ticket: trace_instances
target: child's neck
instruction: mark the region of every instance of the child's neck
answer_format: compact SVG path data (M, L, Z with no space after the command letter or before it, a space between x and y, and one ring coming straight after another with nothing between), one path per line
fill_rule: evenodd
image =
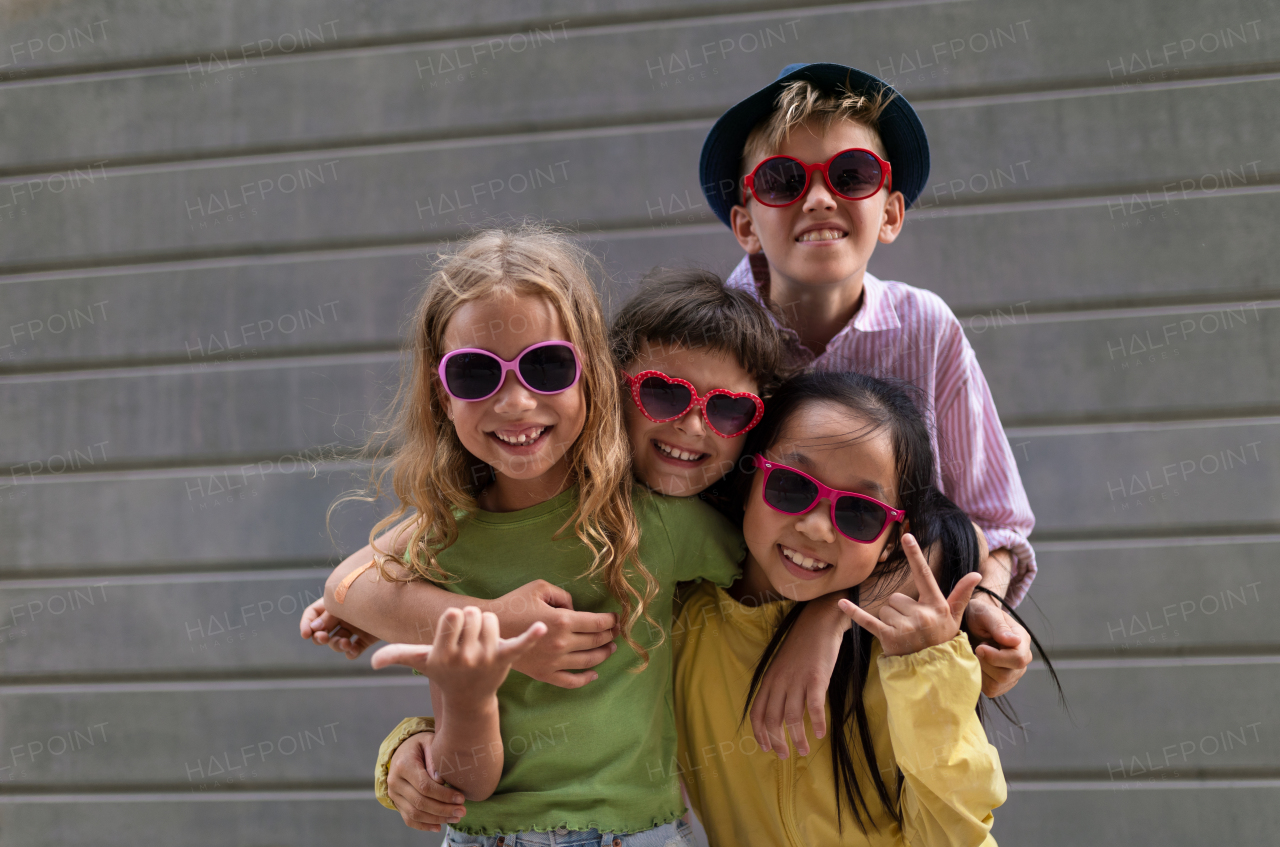
M733 599L746 606L755 607L787 599L777 593L762 567L748 553L742 567L743 575L726 590Z
M572 486L572 477L568 463L562 461L549 471L534 479L518 480L496 472L493 482L484 488L476 497L477 503L481 509L491 512L513 512L533 507L554 498Z
M831 339L848 325L862 305L865 269L861 269L854 275L840 282L827 284L806 283L791 279L770 268L770 299L780 307L788 326L797 332L802 343L816 355L822 355Z

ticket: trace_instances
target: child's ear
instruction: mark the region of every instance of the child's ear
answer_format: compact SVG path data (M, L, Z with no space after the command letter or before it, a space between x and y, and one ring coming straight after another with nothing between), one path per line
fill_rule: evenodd
M756 231L750 212L743 205L735 205L730 212L730 226L741 247L749 254L754 254L762 252L762 246Z
M882 243L889 244L895 241L903 226L905 218L905 198L901 192L895 191L890 193L886 201L878 239Z

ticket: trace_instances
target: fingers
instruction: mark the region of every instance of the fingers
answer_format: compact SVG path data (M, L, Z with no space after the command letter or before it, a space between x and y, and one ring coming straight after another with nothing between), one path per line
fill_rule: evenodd
M485 612L480 615L480 642L487 647L497 649L502 642L499 630L499 622L497 616L491 612Z
M456 649L460 641L465 621L465 615L463 610L456 608L448 608L440 617L436 629L434 645L442 650L449 651Z
M807 734L805 730L803 717L806 706L802 691L790 690L786 694L783 710L783 720L798 754L802 756L807 756L810 750Z
M539 621L534 623L522 634L512 639L502 639L497 644L497 657L501 660L513 662L528 652L540 641L547 631L547 627L545 623ZM493 626L496 634L497 622L496 616L489 615L493 618Z
M966 611L970 630L979 640L996 644L1003 647L1017 647L1021 645L1029 645L1030 640L1026 630L990 597L984 594L977 594L971 600Z
M817 739L821 739L825 736L827 728L826 723L825 705L828 685L828 680L819 680L809 684L805 693L806 705L814 732Z
M609 633L617 627L617 615L613 613L603 613L573 612L568 618L570 631L574 633Z
M599 675L594 671L587 671L579 673L571 673L567 671L556 671L548 676L544 681L565 689L578 689L598 679Z
M571 594L566 590L544 580L537 580L537 596L549 606L571 610L573 609L573 602Z
M613 642L616 636L612 630L604 630L599 632L587 633L572 633L562 638L561 642L566 653L572 653L582 651L591 651L597 648L606 646Z
M407 666L422 671L435 648L431 645L397 644L389 644L376 651L371 658L371 664L374 669L381 669L394 664Z
M902 545L908 561L913 578L922 602L940 605L944 598L931 569L915 537L910 533L905 533L902 538Z
M982 579L981 573L973 572L966 575L959 580L946 600L951 612L952 619L958 623L963 617L965 611L975 590Z
M1013 689L1026 669L1016 670L1001 668L992 668L985 664L981 664L982 672L982 693L989 698L994 698L1007 693Z
M595 667L603 662L619 649L616 643L611 642L601 647L589 650L576 651L566 654L560 664L560 670L584 670Z
M775 752L782 759L788 758L789 752L785 731L783 727L783 711L785 704L785 697L771 691L760 691L752 708L752 717L753 731L758 728L759 736L757 740L763 750Z
M324 607L324 603L323 598L319 598L307 607L304 611L300 620L300 634L303 639L311 639L316 629L328 629L328 627L313 627L312 622L323 617L326 613Z
M890 628L858 606L847 599L842 599L837 603L840 610L850 617L860 626L883 640L883 636L891 632Z
M995 674L1014 672L1020 673L1030 666L1030 652L1024 653L1013 648L999 649L990 645L980 644L974 651L983 666L983 671Z

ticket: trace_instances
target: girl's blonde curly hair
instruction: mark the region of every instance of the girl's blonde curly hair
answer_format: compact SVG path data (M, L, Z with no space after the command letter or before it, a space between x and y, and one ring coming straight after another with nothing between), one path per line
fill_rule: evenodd
M580 383L588 413L582 430L567 452L572 478L580 489L576 509L557 535L570 528L594 556L585 576L602 582L621 607L622 635L647 666L648 652L632 638L632 628L642 618L662 632L646 611L660 586L637 557L640 534L631 498L631 451L622 421L620 381L612 364L600 300L591 278L599 262L566 235L540 225L525 224L513 229L483 229L439 257L415 310L397 393L367 448L374 463L365 489L340 499L374 501L390 487L399 502L394 512L374 525L369 537L379 571L385 579L406 581L421 577L441 584L455 579L439 563L438 554L458 540L459 523L478 508L475 496L493 471L465 450L446 411L436 369L444 353L443 338L451 318L466 303L495 295L512 294L544 298L556 311L566 335L579 352L582 368ZM375 538L404 518L416 514L404 553L378 548ZM409 571L409 577L389 575L384 564L390 559Z

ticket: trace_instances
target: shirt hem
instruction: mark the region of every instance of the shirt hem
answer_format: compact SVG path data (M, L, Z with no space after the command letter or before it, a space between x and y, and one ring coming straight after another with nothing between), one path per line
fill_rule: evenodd
M463 826L461 822L448 825L453 829L464 834L476 836L486 836L513 835L520 832L534 832L547 833L554 832L562 827L570 832L584 832L592 830L602 833L629 835L645 832L671 823L681 818L687 810L683 809L676 812L668 812L654 817L651 824L614 823L593 821L575 822L567 818L543 825L524 825L517 828L500 829L487 826Z

